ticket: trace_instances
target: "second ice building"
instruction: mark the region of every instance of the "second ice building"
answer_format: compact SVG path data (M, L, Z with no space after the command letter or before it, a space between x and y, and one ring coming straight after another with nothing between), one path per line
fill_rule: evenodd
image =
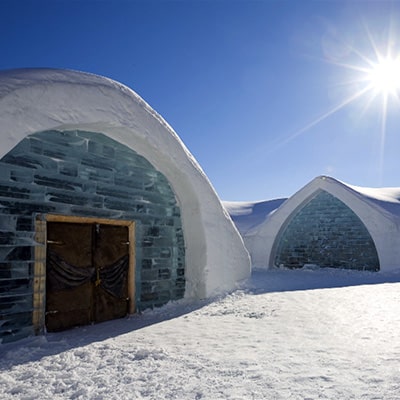
M266 213L250 226L246 226L246 216L242 217L228 204L238 227L241 232L252 259L253 266L266 267L300 268L307 266L329 267L372 271L398 269L400 257L400 188L364 188L349 185L327 176L320 176L313 180L288 199L265 203Z

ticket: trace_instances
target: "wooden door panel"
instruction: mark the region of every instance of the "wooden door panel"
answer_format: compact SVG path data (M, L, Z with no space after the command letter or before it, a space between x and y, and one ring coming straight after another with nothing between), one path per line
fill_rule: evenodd
M128 302L126 298L123 299L117 298L109 293L99 286L95 290L95 299L94 318L94 322L102 322L114 319L122 318L126 316L128 311Z
M92 264L92 244L93 238L92 229L92 225L88 224L55 222L49 222L47 225L47 249L55 251L60 257L68 263L77 267L86 268Z
M91 302L93 290L93 285L91 281L80 286L66 290L57 291L52 293L47 299L46 328L48 332L54 332L68 329L77 326L87 325L91 323L92 317L92 311Z
M96 240L94 262L100 268L106 268L122 257L128 254L129 246L129 234L127 226L121 226L100 224L96 226Z
M127 315L128 311L128 291L127 280L129 264L129 233L127 227L123 226L107 225L102 224L96 227L96 234L94 262L97 273L94 296L94 322L100 322L112 319L121 318Z
M85 325L95 322L100 322L127 316L129 303L128 294L129 246L129 229L125 226L88 223L48 222L47 227L46 304L46 327L48 331L58 331L81 325Z
M70 328L79 325L84 325L91 323L93 289L92 278L93 273L92 260L92 226L85 224L79 224L50 222L47 227L47 265L46 302L46 327L48 331L57 331Z

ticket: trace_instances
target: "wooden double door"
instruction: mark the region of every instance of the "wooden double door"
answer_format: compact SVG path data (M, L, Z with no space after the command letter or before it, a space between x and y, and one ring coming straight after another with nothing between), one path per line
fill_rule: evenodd
M47 331L59 331L73 327L124 317L129 311L128 277L129 273L129 234L127 226L92 223L47 222L46 286L46 314L45 321Z

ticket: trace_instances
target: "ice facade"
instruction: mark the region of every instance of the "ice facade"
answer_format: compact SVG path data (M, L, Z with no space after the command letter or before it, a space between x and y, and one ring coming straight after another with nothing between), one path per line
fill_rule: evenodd
M25 337L33 333L32 319L33 303L33 273L35 257L35 219L38 214L55 214L104 218L136 221L136 305L139 310L161 305L184 296L185 288L185 247L180 208L176 197L164 175L158 171L143 157L127 147L101 133L72 130L68 131L47 131L39 132L25 138L0 160L0 343Z
M331 267L362 270L379 270L379 260L375 245L367 229L361 220L350 208L337 198L324 190L320 190L312 199L296 210L293 216L289 218L287 223L277 238L276 242L275 265L291 268L300 268L307 264L311 264L323 267Z

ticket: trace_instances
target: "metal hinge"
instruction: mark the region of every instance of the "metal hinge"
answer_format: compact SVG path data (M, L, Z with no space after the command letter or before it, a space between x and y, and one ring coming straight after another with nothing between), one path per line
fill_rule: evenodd
M47 244L63 245L66 243L61 241L47 240Z
M48 311L45 313L46 315L59 313L59 311L57 310L51 310L53 311Z

